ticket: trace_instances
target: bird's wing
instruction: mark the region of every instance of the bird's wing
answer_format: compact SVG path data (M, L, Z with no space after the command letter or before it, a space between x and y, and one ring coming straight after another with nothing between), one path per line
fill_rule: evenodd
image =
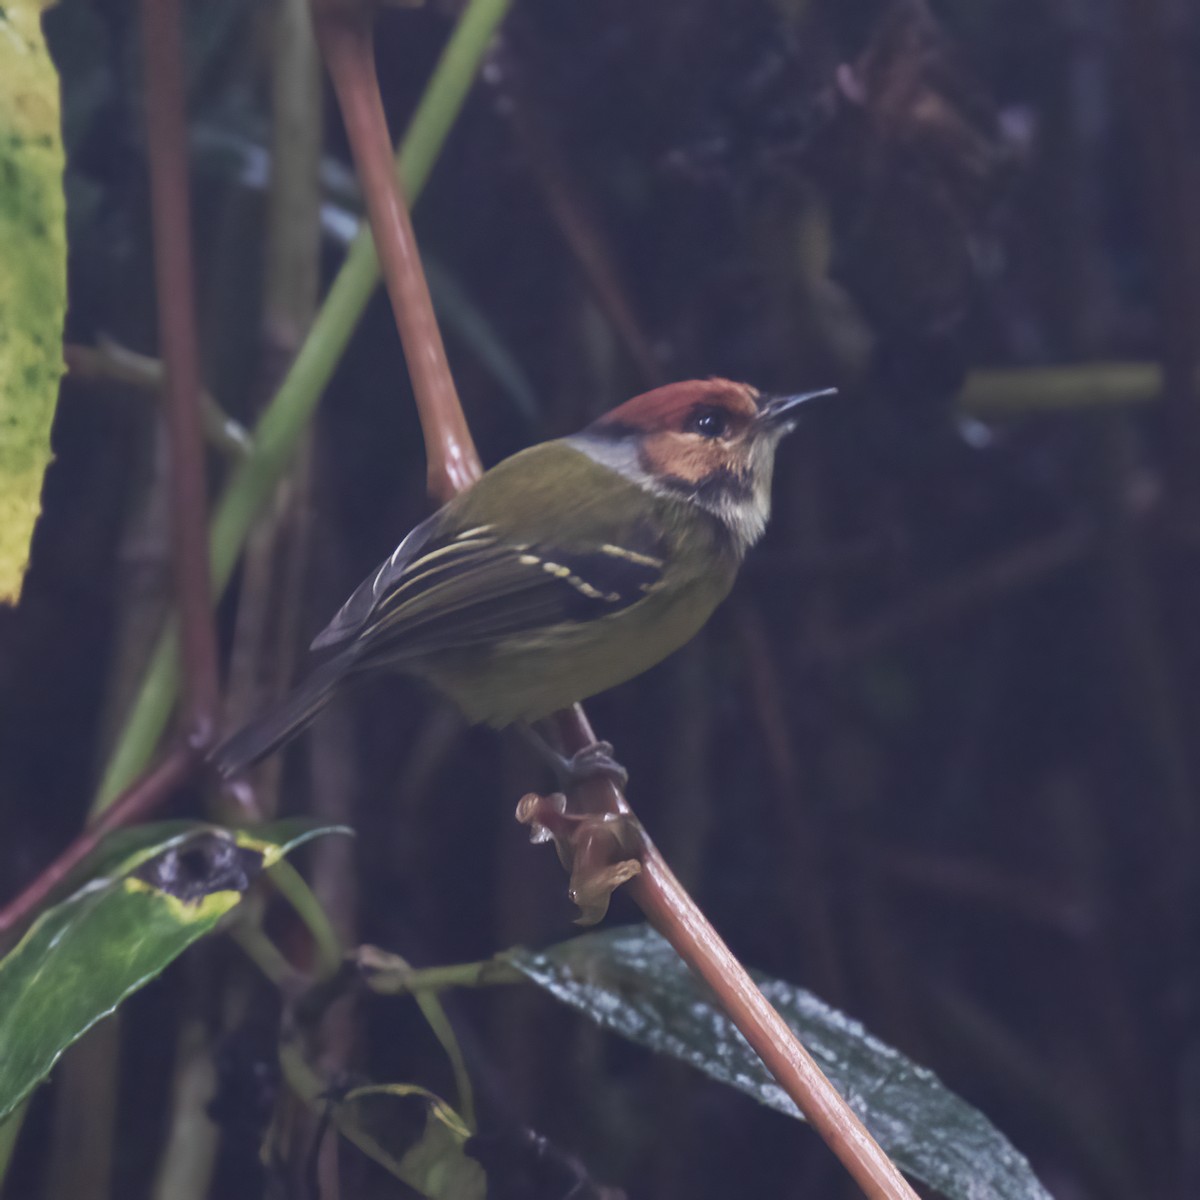
M442 511L433 514L413 528L384 562L356 588L323 631L311 643L310 650L320 650L340 646L355 640L379 602L431 540L435 537L442 523Z
M667 567L663 543L649 531L623 532L620 545L603 543L586 551L572 550L545 538L525 543L501 538L490 524L443 530L436 514L410 534L391 557L357 589L327 629L313 643L314 649L358 643L361 665L483 644L498 638L610 615L641 601L659 584Z

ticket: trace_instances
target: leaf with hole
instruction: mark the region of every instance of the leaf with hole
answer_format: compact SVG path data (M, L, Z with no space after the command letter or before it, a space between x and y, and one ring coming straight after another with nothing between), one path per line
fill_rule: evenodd
M238 902L259 874L310 838L344 829L289 821L251 831L177 822L143 826L108 838L93 861L105 869L39 917L16 947L0 963L0 1121L48 1075L63 1051L134 992L162 972L187 947L212 930Z
M934 1187L951 1200L1050 1200L1025 1159L980 1112L945 1087L935 1075L872 1036L858 1023L795 985L757 975L756 981L890 1157L908 1174ZM687 969L667 942L644 925L578 937L538 953L517 949L499 956L557 999L585 1014L598 1024L656 1052L668 1054L792 1117L801 1115L701 983Z

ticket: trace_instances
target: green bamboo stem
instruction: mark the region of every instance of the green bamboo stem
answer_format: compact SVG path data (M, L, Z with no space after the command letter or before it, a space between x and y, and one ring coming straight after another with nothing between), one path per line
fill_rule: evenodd
M284 858L269 868L268 874L274 886L290 905L308 929L314 942L316 965L315 975L322 980L328 979L337 973L342 961L342 947L338 935L319 901L297 870Z
M365 222L331 288L309 335L276 394L255 428L252 453L236 468L221 497L210 525L210 568L215 597L226 587L253 522L282 477L379 279L378 260ZM461 108L495 29L509 7L510 0L471 0L449 41L398 152L397 165L406 192L415 204ZM178 694L178 626L173 616L160 637L133 706L111 756L92 809L93 815L104 810L148 764L170 718Z
M383 995L417 995L455 988L474 988L526 982L527 977L501 957L468 963L421 968L413 968L395 956L372 949L365 959L360 948L359 967L365 984L370 990Z
M1100 361L1049 367L1018 367L974 370L969 374L959 395L959 405L962 410L983 418L996 418L1053 411L1074 411L1144 403L1153 400L1162 390L1162 371L1156 363Z

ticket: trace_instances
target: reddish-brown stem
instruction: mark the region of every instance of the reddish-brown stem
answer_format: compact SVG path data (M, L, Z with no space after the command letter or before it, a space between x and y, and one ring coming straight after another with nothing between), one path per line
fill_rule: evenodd
M313 0L318 39L334 82L366 199L369 217L408 362L427 444L430 493L443 501L477 479L480 467L452 381L403 198L396 181L374 65L369 5L351 0ZM641 872L630 882L631 893L655 928L667 938L690 968L710 985L735 1024L871 1200L915 1200L915 1194L823 1074L646 839ZM579 803L591 812L633 815L620 789L598 779L580 788ZM558 717L567 750L576 750L597 740L581 707Z
M153 768L141 777L110 805L48 866L22 892L0 911L0 935L11 930L44 902L50 894L96 847L105 835L115 829L144 818L190 777L199 762L197 749L181 743Z
M650 845L642 861L643 871L627 885L634 899L656 930L664 936L692 971L708 984L731 1020L868 1197L889 1200L902 1196L915 1200L915 1194L771 1004L671 872L662 856Z
M164 364L171 466L171 514L176 598L181 618L181 641L184 676L184 734L191 745L202 749L210 745L215 733L218 689L216 644L211 610L203 434L195 324L188 176L180 0L142 0L141 8L148 147L159 332Z
M690 969L710 987L731 1020L820 1136L833 1151L870 1200L916 1200L916 1194L840 1095L671 871L664 858L647 837L640 872L627 883L629 893L652 925L673 947ZM596 741L595 734L581 706L559 715L559 729L568 754ZM632 815L632 810L620 789L600 778L586 783L588 806L594 809Z
M443 502L479 479L482 469L451 375L416 244L408 209L395 173L391 144L377 80L370 13L362 6L317 2L313 6L318 40L335 89L363 190L383 277L392 302L419 413L428 456L428 487L432 496Z

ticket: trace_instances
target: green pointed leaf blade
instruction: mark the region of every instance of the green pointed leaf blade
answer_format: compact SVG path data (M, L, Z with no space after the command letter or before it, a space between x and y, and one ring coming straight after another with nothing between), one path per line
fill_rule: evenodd
M952 1200L1050 1200L1026 1160L980 1112L950 1091L931 1073L874 1037L858 1023L797 986L755 974L756 981L890 1157L908 1174L930 1185ZM701 984L689 971L665 940L646 926L632 926L576 938L538 953L516 948L502 956L541 988L598 1024L656 1052L668 1054L792 1117L801 1114Z
M435 1094L417 1085L396 1083L359 1086L339 1096L330 1093L325 1075L309 1058L314 1048L296 1037L284 1039L280 1049L280 1064L289 1087L306 1104L330 1120L344 1138L398 1179L431 1200L484 1200L488 1181L482 1164L466 1152L471 1133L461 1116Z
M434 1094L416 1085L389 1084L360 1087L348 1093L334 1111L334 1121L341 1133L392 1174L431 1200L483 1200L487 1189L486 1175L480 1163L465 1152L471 1133L456 1112ZM419 1112L419 1121L414 1123L414 1109Z
M307 843L317 838L332 835L354 836L353 828L343 825L330 825L311 818L301 817L283 818L265 825L238 830L235 835L239 845L262 851L264 855L264 864L267 868Z
M0 602L15 603L20 595L33 529L40 511L43 474L51 458L50 433L63 366L61 345L66 305L66 237L59 85L41 30L43 3L32 0L7 0L0 8L0 207L0 243L3 265L0 269Z
M227 831L215 826L169 822L128 831L98 853L109 869L42 914L14 949L0 963L0 1121L46 1077L64 1050L139 988L157 976L190 945L216 927L266 866L287 850L326 830L286 823L248 833Z

